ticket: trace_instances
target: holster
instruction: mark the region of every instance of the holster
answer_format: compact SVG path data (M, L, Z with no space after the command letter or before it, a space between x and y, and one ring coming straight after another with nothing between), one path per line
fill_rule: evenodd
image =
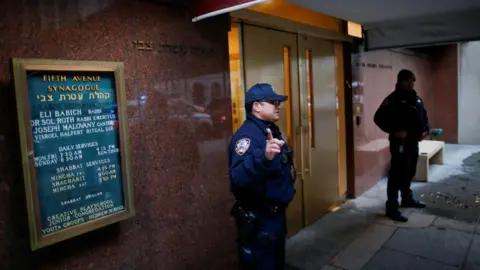
M289 164L290 164L290 171L292 178L292 180L295 184L296 180L296 170L294 164L294 154L292 149L291 148L287 148L284 152L286 159L286 163Z
M245 245L253 242L258 232L258 214L251 210L246 209L237 203L233 207L231 211L231 215L235 218L238 231L238 240L240 243Z

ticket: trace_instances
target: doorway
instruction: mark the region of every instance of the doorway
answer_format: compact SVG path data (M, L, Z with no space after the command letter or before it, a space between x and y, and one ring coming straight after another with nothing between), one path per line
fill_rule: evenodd
M295 152L295 158L294 162L297 169L296 194L287 211L287 221L290 235L311 224L323 215L339 205L339 181L337 104L336 83L335 44L329 41L293 33L276 30L253 25L243 24L231 27L233 31L237 31L241 46L239 61L235 62L237 74L233 77L236 81L235 85L239 85L237 78L242 77L244 88L232 86L232 104L242 104L244 94L243 89L247 90L256 83L268 83L272 85L278 94L288 95L289 99L281 107L281 120L277 123ZM240 118L238 111L234 111L234 117ZM237 119L236 124L243 122L244 119Z

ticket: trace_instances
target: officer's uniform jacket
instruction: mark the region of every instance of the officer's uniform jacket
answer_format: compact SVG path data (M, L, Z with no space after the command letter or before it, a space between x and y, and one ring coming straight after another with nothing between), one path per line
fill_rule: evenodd
M385 132L390 134L390 139L394 138L391 134L400 131L407 131L407 139L417 140L421 137L423 132L429 132L430 127L429 126L427 114L423 101L414 90L396 90L386 97L382 104L375 113L374 120L377 126Z
M271 129L273 137L285 141L276 125L267 123L259 119L252 114L248 114L247 119L232 137L229 144L229 171L231 183L231 189L238 201L247 201L251 202L256 200L262 203L266 201L270 203L287 204L292 200L295 193L294 182L291 171L293 154L287 155L289 148L286 142L282 148L282 153L276 154L273 160L269 160L265 157L265 153L267 138L267 128Z

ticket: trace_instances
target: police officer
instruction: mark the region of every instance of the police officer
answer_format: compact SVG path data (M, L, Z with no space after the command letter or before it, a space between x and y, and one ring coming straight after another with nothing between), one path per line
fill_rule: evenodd
M414 73L409 70L404 69L399 72L397 76L397 82L395 90L386 98L376 112L374 117L374 121L379 128L389 134L391 161L391 166L389 171L387 187L386 215L395 221L405 222L409 220L399 211L398 194L400 190L402 199L401 202L401 207L424 208L425 204L415 199L410 188L412 179L415 175L417 162L419 153L418 142L426 138L429 132L429 127L427 113L424 107L423 101L414 89L414 85L416 80Z
M264 270L283 269L285 262L286 221L285 210L295 194L294 183L293 152L288 146L278 127L274 123L280 119L279 108L281 103L287 100L287 96L278 95L270 84L261 83L252 86L246 94L245 101L245 107L247 114L247 119L232 137L229 144L229 169L231 184L231 190L236 199L236 203L232 210L232 214L235 218L238 231L239 260L241 269L259 269Z

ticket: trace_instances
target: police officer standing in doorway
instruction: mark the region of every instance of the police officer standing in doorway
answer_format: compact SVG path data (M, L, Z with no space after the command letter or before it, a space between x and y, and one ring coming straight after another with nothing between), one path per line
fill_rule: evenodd
M388 177L387 190L386 215L395 221L405 222L409 220L399 211L398 192L401 191L401 207L425 208L425 204L415 199L410 188L412 180L416 172L416 166L419 154L419 149L418 142L426 138L429 132L429 127L427 113L424 107L423 101L414 89L414 85L416 80L415 75L409 70L403 69L398 74L396 88L383 102L376 112L374 117L374 121L381 130L389 134L391 161L391 165Z
M253 86L247 91L245 99L245 107L247 114L247 119L232 137L229 144L229 169L231 184L231 190L236 199L236 203L232 210L232 214L235 218L237 227L240 268L245 269L276 270L284 269L285 261L286 219L285 210L295 194L294 183L295 171L293 165L293 151L288 146L278 127L274 123L280 119L279 108L280 104L287 100L287 96L277 95L271 85L262 83Z

